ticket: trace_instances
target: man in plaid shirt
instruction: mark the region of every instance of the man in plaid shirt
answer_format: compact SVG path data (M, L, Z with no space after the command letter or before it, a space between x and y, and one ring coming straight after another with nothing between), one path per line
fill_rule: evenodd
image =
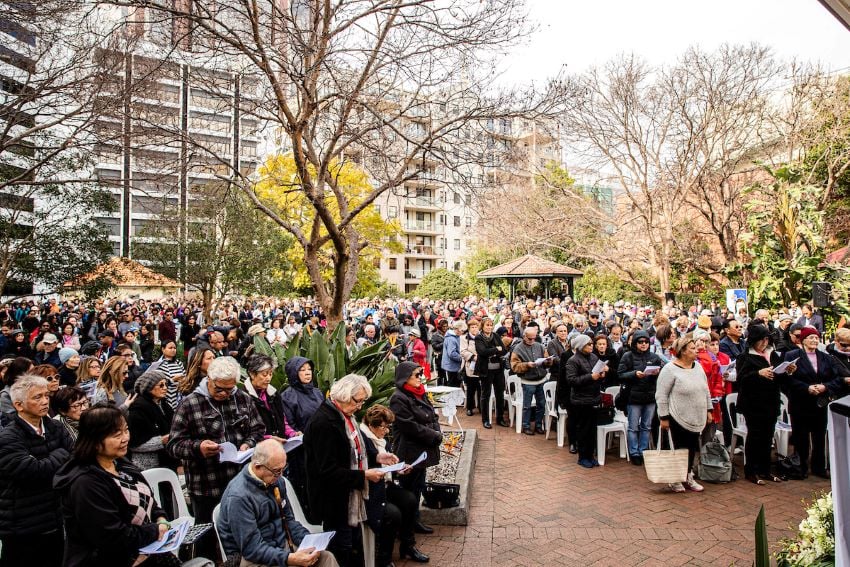
M248 395L235 387L241 369L233 357L220 357L210 363L207 376L192 393L182 400L174 416L167 448L170 454L181 461L185 468L187 485L195 519L199 524L212 522L212 511L219 502L227 485L238 473L244 465L230 462L219 462L220 443L227 442L233 443L241 451L253 447L264 438L265 430L264 423Z

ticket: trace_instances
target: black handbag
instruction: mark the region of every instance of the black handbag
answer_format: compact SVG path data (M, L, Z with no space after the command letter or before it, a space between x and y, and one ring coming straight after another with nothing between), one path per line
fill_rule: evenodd
M435 509L439 509L456 507L460 506L459 495L460 484L449 483L426 482L423 496L424 498L424 505L429 508Z

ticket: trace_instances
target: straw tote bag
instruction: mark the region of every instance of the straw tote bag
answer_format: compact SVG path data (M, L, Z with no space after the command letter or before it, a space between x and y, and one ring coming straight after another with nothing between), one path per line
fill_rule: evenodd
M663 442L661 429L659 428L659 445L657 450L647 450L643 452L644 465L647 477L652 482L658 484L682 483L687 479L688 459L688 449L683 449L676 450L673 444L672 435L668 428L667 434L671 450L661 450Z

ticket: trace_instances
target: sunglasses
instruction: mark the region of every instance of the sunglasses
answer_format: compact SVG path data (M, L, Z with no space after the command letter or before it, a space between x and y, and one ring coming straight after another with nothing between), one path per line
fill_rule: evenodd
M57 375L53 375L46 378L49 382L57 381L61 378Z
M211 385L212 384L214 392L219 393L223 393L232 394L235 389L235 385L234 387L221 387L216 384L215 381L210 380Z
M650 341L643 339L641 339L636 341L636 344L649 344Z

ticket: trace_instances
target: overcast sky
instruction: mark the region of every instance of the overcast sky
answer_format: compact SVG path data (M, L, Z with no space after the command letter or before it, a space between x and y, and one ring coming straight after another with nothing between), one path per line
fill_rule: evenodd
M528 0L531 16L541 26L524 47L515 49L504 61L504 82L539 82L556 75L564 65L568 73L580 72L593 65L600 64L622 52L636 52L651 63L665 63L673 60L689 46L695 44L709 50L723 43L748 43L753 41L772 47L778 56L821 62L833 71L846 68L850 73L850 32L816 0L718 0L698 2L685 0Z

